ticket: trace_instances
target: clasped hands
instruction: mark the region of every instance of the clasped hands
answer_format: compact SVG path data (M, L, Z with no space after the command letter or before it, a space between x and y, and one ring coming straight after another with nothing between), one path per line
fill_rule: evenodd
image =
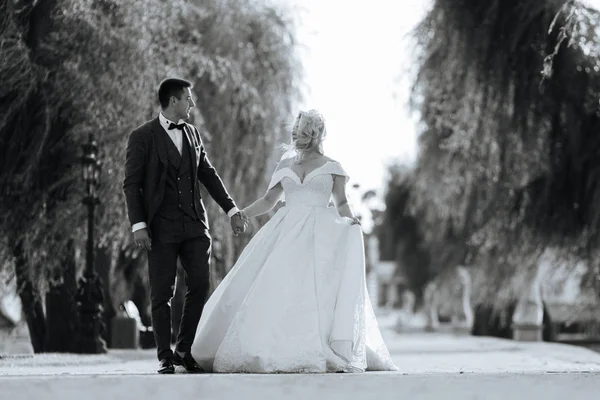
M232 216L230 220L231 227L234 234L236 236L241 233L245 233L248 226L249 219L243 210L241 210Z
M359 225L360 227L361 223L361 222L359 218L357 217L351 217L350 220L351 225Z

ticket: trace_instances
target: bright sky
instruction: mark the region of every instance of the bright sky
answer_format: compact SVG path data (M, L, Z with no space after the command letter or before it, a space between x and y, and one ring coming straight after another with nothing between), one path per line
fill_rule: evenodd
M581 0L583 3L588 5L589 6L600 10L600 0Z
M339 161L350 175L353 183L361 183L361 190L383 189L386 175L386 163L397 158L407 162L413 162L416 155L416 132L415 123L406 108L410 84L405 72L413 63L407 35L424 14L429 4L429 0L372 0L368 2L341 0L278 0L293 4L299 16L298 38L304 49L301 54L305 72L305 100L302 109L316 108L325 116L328 135L324 144L327 155Z

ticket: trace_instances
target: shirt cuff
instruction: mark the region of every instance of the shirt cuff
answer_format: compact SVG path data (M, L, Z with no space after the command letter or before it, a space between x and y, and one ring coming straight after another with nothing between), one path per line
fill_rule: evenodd
M229 218L230 218L234 217L232 216L238 213L239 211L240 210L236 207L233 207L227 214Z
M138 230L142 229L147 228L147 224L144 222L140 222L135 224L132 226L132 232L136 232Z

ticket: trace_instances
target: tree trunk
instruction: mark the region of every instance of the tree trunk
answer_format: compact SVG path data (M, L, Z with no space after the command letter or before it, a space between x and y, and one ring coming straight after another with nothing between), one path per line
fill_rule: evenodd
M29 275L30 267L25 253L23 247L22 239L18 239L13 248L13 255L15 258L15 273L17 282L18 292L22 303L23 311L26 317L32 347L35 353L41 353L45 351L44 347L45 343L46 329L44 311L39 291Z
M77 315L77 305L75 299L76 289L77 291L76 278L75 251L73 242L71 239L60 270L57 270L51 281L51 286L49 291L46 295L46 323L47 331L45 345L45 352L74 352L77 335L78 320Z
M108 347L111 347L112 338L111 337L111 331L112 319L116 314L113 304L110 287L110 273L113 256L112 248L108 246L96 246L95 255L95 268L102 285L102 289L104 301L102 305L103 309L102 318L103 320L102 337L106 342Z

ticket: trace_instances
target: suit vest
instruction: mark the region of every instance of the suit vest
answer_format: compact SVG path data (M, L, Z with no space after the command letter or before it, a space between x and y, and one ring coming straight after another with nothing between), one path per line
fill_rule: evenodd
M199 219L194 200L194 191L192 158L190 154L191 148L184 134L182 142L182 153L180 154L177 148L166 132L164 132L169 163L167 167L165 189L163 200L156 214L169 219L179 219L186 215L196 220Z

